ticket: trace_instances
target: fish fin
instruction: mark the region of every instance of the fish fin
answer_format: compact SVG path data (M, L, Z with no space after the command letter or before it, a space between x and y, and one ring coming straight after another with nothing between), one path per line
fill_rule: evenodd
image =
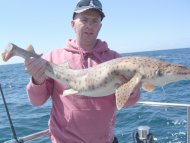
M142 87L145 91L150 92L152 92L155 88L155 86L153 84L149 83L142 83Z
M140 74L136 74L131 80L124 84L123 84L118 88L117 88L115 93L116 99L116 105L118 110L119 110L123 107L130 96L136 89L136 88L140 86L142 77Z
M79 92L75 90L70 88L71 89L67 89L63 91L63 96L74 95L78 93L79 93Z
M36 53L32 45L30 44L26 49L26 51L32 52L32 53L36 54Z

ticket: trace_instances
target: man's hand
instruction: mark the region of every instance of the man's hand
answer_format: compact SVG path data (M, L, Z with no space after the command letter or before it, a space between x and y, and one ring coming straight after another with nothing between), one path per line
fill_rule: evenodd
M46 61L41 58L35 58L32 57L25 59L24 66L25 64L25 68L32 77L32 79L34 83L35 84L39 85L43 83L45 80L45 76L46 78L45 73ZM42 56L41 54L40 56Z

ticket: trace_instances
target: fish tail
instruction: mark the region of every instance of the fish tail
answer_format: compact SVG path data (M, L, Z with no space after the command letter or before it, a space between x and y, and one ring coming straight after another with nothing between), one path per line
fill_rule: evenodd
M9 44L8 44L5 50L1 55L2 60L5 62L9 60L10 58L14 56L14 47L11 43Z
M25 59L28 57L41 57L41 53L40 55L36 54L32 45L29 45L27 49L25 50L11 43L9 44L8 44L6 48L5 49L5 50L1 55L2 60L6 62L7 61L14 56L19 56Z

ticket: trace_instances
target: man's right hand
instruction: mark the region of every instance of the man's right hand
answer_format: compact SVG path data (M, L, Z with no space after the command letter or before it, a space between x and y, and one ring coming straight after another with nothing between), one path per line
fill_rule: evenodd
M37 58L31 57L26 59L25 58L24 66L25 64L25 68L27 71L32 77L33 83L38 85L42 84L45 80L46 75L45 77L45 75L46 61L41 58ZM40 56L42 56L41 54Z

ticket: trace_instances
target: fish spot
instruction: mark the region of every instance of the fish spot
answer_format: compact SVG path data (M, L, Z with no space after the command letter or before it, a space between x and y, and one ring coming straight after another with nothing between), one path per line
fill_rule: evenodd
M105 85L108 84L108 81L105 80L104 83Z
M93 85L92 84L89 88L91 89L89 90L95 90L95 86Z
M61 76L57 74L56 73L56 77L57 79L61 79Z

